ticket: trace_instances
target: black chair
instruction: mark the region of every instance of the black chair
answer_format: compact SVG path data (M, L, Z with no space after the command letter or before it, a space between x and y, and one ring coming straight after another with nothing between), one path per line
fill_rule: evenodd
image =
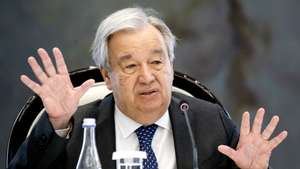
M26 138L30 132L38 118L43 111L43 105L41 100L36 94L30 98L28 100L22 108L16 118L10 132L10 135L7 146L8 144L6 155L6 166L7 168L9 163L16 153L18 149L22 143ZM220 105L224 110L225 113L230 117L229 115L220 102L206 87L201 84L196 80L186 75L178 72L174 72L173 90L201 99ZM87 92L86 97L88 100L81 101L81 105L91 101L91 100L100 99L110 92L106 88L99 70L97 67L90 67L86 68L80 69L70 72L70 77L72 82L74 86L78 86L88 79L94 79L97 83L89 90L96 90L98 91ZM97 88L102 86L101 92ZM93 93L93 96L89 95Z

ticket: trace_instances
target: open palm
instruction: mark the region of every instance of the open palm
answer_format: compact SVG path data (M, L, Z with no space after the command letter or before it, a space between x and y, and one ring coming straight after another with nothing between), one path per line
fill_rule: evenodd
M217 148L221 153L225 154L235 162L237 166L243 169L267 169L269 164L270 157L273 149L277 147L287 136L287 131L283 131L275 137L271 139L270 138L276 127L279 121L279 117L274 115L270 122L265 129L261 132L262 123L265 111L262 107L257 112L254 120L252 129L250 129L250 116L248 112L245 112L243 115L240 132L240 136L238 144L235 150L225 145L221 145Z
M65 128L68 124L70 119L77 109L79 102L81 96L93 85L94 81L91 79L84 82L81 86L74 88L69 77L69 75L63 56L61 52L58 48L53 48L53 53L55 58L56 66L54 66L47 52L43 49L38 49L38 52L44 67L44 71L33 56L29 57L28 62L36 77L40 83L35 82L25 75L21 75L21 81L41 98L47 113L52 124L55 129Z

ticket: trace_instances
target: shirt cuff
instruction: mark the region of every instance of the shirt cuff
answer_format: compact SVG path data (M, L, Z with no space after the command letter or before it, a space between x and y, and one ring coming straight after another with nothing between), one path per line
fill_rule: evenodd
M55 130L55 133L59 136L63 138L69 139L70 132L72 131L72 123L69 123L68 127L64 129L59 129Z

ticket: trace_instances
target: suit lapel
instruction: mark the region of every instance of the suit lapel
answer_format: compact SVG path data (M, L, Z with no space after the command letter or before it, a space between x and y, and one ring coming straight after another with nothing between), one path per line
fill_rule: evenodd
M169 109L173 132L174 141L176 154L177 168L180 169L193 169L193 160L192 145L184 115L179 106L180 102L181 102L182 96L178 96L173 93L173 95ZM191 124L197 148L198 154L198 168L209 168L213 165L208 163L210 157L213 156L211 149L211 144L213 144L213 139L209 136L214 133L208 133L208 126L206 126L208 118L202 115L208 112L202 112L202 110L199 106L196 113L191 110L192 105L191 104L189 109L188 114Z
M112 95L111 95L104 99L98 108L96 114L96 119L97 123L96 128L96 140L101 163L102 163L102 168L107 168L114 169L116 168L116 164L114 160L112 160L112 153L116 150L115 143L115 131L114 110L114 101Z
M190 138L188 134L188 129L185 120L184 115L179 108L179 103L176 98L173 97L169 108L170 118L172 125L172 126L174 141L176 155L177 169L191 169L193 168L192 159L192 148Z

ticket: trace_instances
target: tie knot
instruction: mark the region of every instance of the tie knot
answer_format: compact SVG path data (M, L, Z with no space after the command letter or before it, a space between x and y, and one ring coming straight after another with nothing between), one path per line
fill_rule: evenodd
M143 145L151 145L152 140L155 132L158 126L156 124L152 124L147 126L142 126L135 130L135 132L138 138L140 145L142 144Z

